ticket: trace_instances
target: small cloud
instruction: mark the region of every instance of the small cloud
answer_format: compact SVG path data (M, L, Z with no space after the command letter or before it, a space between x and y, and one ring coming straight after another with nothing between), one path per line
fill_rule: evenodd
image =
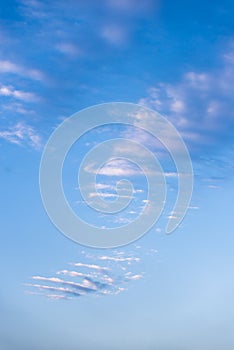
M106 271L110 270L106 267L99 266L94 264L87 264L79 262L78 263L74 263L71 265L78 267L83 267L96 270L100 271L104 272L102 271Z
M65 42L64 42L56 45L56 49L60 52L68 56L73 57L80 55L81 55L82 51L75 45L71 43Z
M127 40L128 36L128 33L124 26L119 24L111 24L103 27L101 31L101 37L106 40L109 44L116 45L120 45L124 44Z
M171 109L174 112L179 113L184 111L185 109L185 105L183 101L175 99L176 100L172 102Z
M92 277L92 275L88 275L84 273L75 271L63 270L59 271L57 271L56 274L59 275L64 275L72 277Z
M11 97L28 102L33 102L38 100L38 98L34 93L22 91L23 90L18 90L11 86L6 86L2 85L0 88L0 96Z
M25 108L25 106L21 103L23 102L12 102L12 101L8 104L3 104L1 105L2 111L9 111L15 113L17 113L25 115L35 115L35 111L32 109Z
M18 65L12 62L5 60L1 60L0 63L0 73L12 73L19 74L21 71L21 67Z
M71 289L67 288L59 287L55 287L47 285L35 284L26 284L27 286L36 288L36 289L49 291L58 292L63 294L63 296L71 296L76 297L81 296L81 294ZM45 295L48 296L48 294Z
M23 145L25 143L29 145L35 149L40 149L41 145L41 139L40 137L34 129L33 127L26 124L22 122L20 122L15 125L11 127L6 130L0 130L0 138L4 139L9 142L12 143L19 145Z
M174 215L168 215L167 218L170 219L177 219L178 217Z
M136 275L128 275L124 277L128 280L138 280L144 277L143 276L142 274L138 274Z
M195 88L199 90L208 90L210 87L211 77L206 73L199 73L191 71L185 74L185 80L187 80L191 87Z
M142 170L132 163L123 159L114 159L116 160L111 160L108 162L106 162L104 166L100 168L95 163L91 163L84 168L85 171L93 173L97 173L97 171L99 175L112 176L128 176L139 175L143 173Z
M213 185L208 185L207 187L211 189L219 189L220 187L221 186Z
M130 16L135 15L141 15L145 13L154 9L155 12L155 5L157 5L158 1L156 0L148 0L140 1L136 2L135 0L106 0L107 5L111 8L116 12L117 11L121 13L121 14L125 14Z
M119 262L140 262L140 258L136 257L120 257L116 256L118 257L104 256L99 257L100 260Z
M6 60L0 60L0 73L4 73L20 75L21 76L35 80L41 81L45 79L44 75L41 71L34 69L27 68L13 62Z

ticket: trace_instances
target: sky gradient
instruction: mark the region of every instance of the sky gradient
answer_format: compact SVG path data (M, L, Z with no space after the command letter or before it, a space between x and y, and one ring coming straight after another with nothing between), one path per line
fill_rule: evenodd
M5 350L107 350L156 350L214 350L234 348L233 324L234 320L233 224L234 90L234 4L231 0L215 1L124 0L10 1L2 0L0 7L0 84L1 231L0 266L2 280L0 291L0 349ZM146 202L147 180L135 164L117 160L104 165L97 177L97 190L107 202L116 199L116 182L124 177L132 182L134 189L134 198L127 210L113 216L92 212L82 199L77 182L78 167L87 152L99 143L118 137L138 142L157 155L164 170L168 188L165 208L157 224L141 239L122 248L110 249L93 249L82 246L68 239L54 227L46 213L41 200L39 184L39 168L43 149L50 135L61 122L78 111L93 105L115 101L135 103L152 109L167 117L180 133L189 150L194 170L194 192L188 212L179 228L172 235L165 235L165 229L178 192L176 168L170 157L157 140L135 127L109 126L94 129L75 143L64 162L63 183L65 193L73 210L85 220L102 227L113 227L126 224L139 215ZM95 200L96 193L90 192L90 198ZM94 172L91 163L86 172Z

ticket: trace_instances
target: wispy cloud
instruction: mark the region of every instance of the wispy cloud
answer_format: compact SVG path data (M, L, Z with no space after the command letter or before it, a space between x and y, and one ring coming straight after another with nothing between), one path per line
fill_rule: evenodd
M125 290L127 283L141 279L144 274L140 272L136 265L140 263L141 259L133 254L129 254L127 255L120 251L110 255L86 255L85 259L94 260L101 263L88 263L79 261L71 264L74 268L72 270L66 269L60 270L55 273L56 276L49 277L37 275L31 277L32 281L31 283L26 283L27 291L31 294L42 295L50 299L56 300L69 299L83 296L91 294L96 295L115 295ZM57 277L62 274L63 278Z
M27 144L34 148L35 149L39 149L41 146L41 138L32 126L28 125L23 122L18 122L17 124L5 130L0 130L0 138L4 139L9 142L12 143L19 145Z
M34 69L27 68L16 63L8 60L0 60L0 73L4 73L13 74L19 75L25 78L29 78L29 79L41 81L45 79L44 73L41 72L41 71Z
M146 0L141 2L137 2L137 4L135 0L107 0L106 2L107 6L114 10L115 12L118 11L122 14L125 14L129 16L134 15L141 15L154 9L155 11L155 5L157 5L159 1L151 0Z
M107 261L122 262L140 262L140 258L136 257L128 257L114 256L116 257L112 256L102 256L98 259Z
M138 175L143 173L141 169L132 163L126 160L122 159L114 159L116 160L111 160L104 165L100 170L99 168L99 164L93 163L88 164L85 168L84 170L88 172L95 173L99 172L98 173L99 175L112 176L129 176Z
M80 262L76 262L78 263L74 263L71 265L78 267L85 267L91 269L97 270L101 272L109 270L108 269L107 267L103 267L98 265L92 264L88 264Z
M123 25L117 24L112 24L114 23L106 25L101 29L101 37L105 39L108 43L115 45L121 45L125 43L127 41L128 37L128 33L127 29L125 29Z
M82 50L75 45L75 44L68 42L62 42L56 45L56 49L63 54L67 56L74 57L81 55L82 55Z
M185 73L177 83L171 84L159 83L149 89L147 97L140 99L139 103L167 115L176 126L186 140L191 145L200 145L209 144L213 142L223 135L229 133L230 127L234 126L233 102L234 84L234 60L232 59L234 50L233 45L232 44L225 54L219 57L219 65L211 71L196 71L191 70Z
M38 100L38 98L35 94L30 92L26 92L21 90L16 89L12 86L7 86L4 85L0 86L0 96L10 97L14 97L16 99L22 100L28 102L33 102Z

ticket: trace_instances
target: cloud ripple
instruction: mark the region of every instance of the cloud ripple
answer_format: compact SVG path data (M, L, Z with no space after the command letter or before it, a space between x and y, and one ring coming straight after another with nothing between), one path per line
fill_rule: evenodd
M127 255L122 252L118 252L110 256L104 255L93 256L85 254L83 261L74 262L69 264L73 269L65 269L55 272L55 276L50 277L37 275L30 277L30 283L26 283L28 294L42 295L50 299L56 300L67 299L71 299L88 295L95 295L99 296L104 295L114 295L126 290L127 284L131 281L135 281L143 277L143 273L139 271L139 264L141 259L131 254ZM95 263L90 263L90 260L95 260Z

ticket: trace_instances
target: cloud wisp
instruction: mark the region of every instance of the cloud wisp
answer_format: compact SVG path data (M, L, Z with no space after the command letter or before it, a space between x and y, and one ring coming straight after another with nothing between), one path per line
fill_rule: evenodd
M230 45L230 47L225 54L221 55L218 67L208 71L195 71L191 70L184 73L180 80L173 84L167 83L159 83L149 89L148 96L140 99L139 103L145 106L158 111L163 114L167 115L180 132L183 138L191 145L195 147L213 144L218 141L222 141L224 135L229 137L230 133L230 128L233 129L234 125L233 102L233 74L234 70L233 49L234 45Z
M34 80L41 81L45 79L44 75L41 71L34 69L30 69L20 65L14 62L7 60L0 60L0 74L4 74L3 73L7 74L11 74L18 75L24 78L28 78L32 80Z
M41 147L41 139L37 132L35 131L33 127L22 122L18 122L17 124L4 130L0 130L0 139L4 139L9 142L14 144L21 145L21 146L26 143L35 149L40 149Z
M34 93L22 91L14 88L15 87L3 85L0 88L0 96L7 97L15 98L17 100L21 100L25 102L34 102L38 100L38 98Z
M71 263L72 269L66 269L60 270L55 273L55 276L49 277L37 275L31 277L30 283L26 283L28 294L42 295L50 299L57 300L70 299L92 295L100 296L103 295L115 295L127 289L127 284L132 281L137 281L143 277L143 273L139 272L139 268L136 268L136 264L139 264L141 260L138 256L127 255L122 252L119 252L112 255L103 255L93 256L87 255L84 257L86 262L82 261ZM87 260L95 260L95 263L87 262Z

